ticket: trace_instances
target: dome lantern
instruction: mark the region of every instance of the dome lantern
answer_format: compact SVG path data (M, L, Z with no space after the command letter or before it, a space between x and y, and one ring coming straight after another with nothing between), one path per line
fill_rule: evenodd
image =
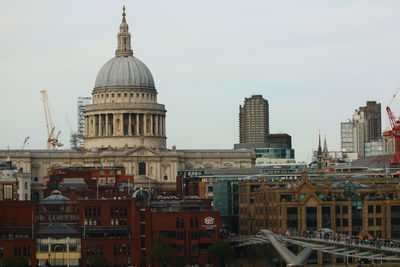
M127 23L126 24L126 19L125 6L123 6L122 21L120 25L120 30L117 37L118 45L115 55L118 57L119 56L125 56L125 57L134 55L133 54L133 52L131 48L131 36L129 32L129 27Z

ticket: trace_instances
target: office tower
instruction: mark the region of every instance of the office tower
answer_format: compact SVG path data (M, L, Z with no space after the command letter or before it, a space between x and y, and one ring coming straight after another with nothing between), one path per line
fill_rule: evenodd
M380 140L382 135L381 126L381 105L380 103L376 103L376 101L368 101L366 106L362 107L359 108L360 111L364 112L365 116L366 123L365 136L365 142L370 142L376 140Z
M245 98L244 105L240 106L239 119L239 125L240 143L266 143L269 132L269 108L268 101L261 96L263 95L254 95L249 98Z

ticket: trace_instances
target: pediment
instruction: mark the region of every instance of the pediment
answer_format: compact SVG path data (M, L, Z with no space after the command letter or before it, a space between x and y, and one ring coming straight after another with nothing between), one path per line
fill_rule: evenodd
M141 147L136 147L129 150L125 153L126 155L133 156L158 156L159 154L160 153L154 150L144 146L139 146Z
M304 181L302 182L298 185L296 189L297 189L299 193L307 193L314 192L314 187L308 182L304 182Z
M305 200L304 198L305 204L305 206L312 207L318 206L320 204L321 200L313 193L314 194L310 194Z

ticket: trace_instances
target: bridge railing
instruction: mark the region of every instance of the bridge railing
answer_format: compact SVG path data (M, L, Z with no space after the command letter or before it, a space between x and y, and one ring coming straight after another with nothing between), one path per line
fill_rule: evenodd
M288 232L283 236L290 238L308 240L316 242L328 243L333 244L347 246L352 246L360 248L365 248L385 251L389 252L400 253L400 244L398 240L390 240L377 238L371 239L364 237L348 235L339 234L334 232L325 232L317 231L315 232Z

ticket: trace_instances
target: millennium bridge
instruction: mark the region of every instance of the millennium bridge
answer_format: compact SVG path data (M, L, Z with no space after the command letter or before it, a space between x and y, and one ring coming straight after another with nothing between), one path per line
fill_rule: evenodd
M314 250L337 255L349 258L367 259L373 262L381 263L386 262L396 262L400 263L400 240L374 239L369 239L365 237L358 237L347 235L339 234L330 229L325 228L314 232L287 232L283 235L267 230L262 230L253 236L240 237L229 241L236 247L252 246L256 245L271 244L285 262L287 266L304 266ZM287 244L298 245L303 249L297 256L284 245Z

